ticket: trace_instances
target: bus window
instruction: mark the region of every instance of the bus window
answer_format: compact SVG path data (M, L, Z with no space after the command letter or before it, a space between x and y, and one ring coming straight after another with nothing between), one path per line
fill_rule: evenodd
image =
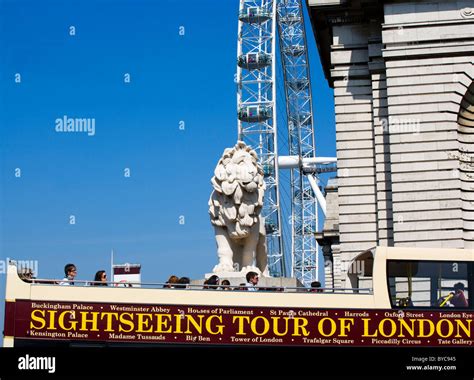
M392 307L397 308L408 308L412 307L429 308L472 308L472 302L469 298L469 290L472 280L469 275L468 266L468 262L428 261L388 260L388 283Z

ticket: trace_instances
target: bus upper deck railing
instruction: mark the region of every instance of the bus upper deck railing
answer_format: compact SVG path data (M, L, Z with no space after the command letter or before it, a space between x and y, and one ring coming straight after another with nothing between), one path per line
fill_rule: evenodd
M186 290L191 291L195 290L218 291L243 291L248 292L250 287L261 292L275 292L292 293L296 292L301 293L316 294L373 294L373 288L317 288L299 287L277 286L258 286L252 287L244 285L215 285L193 284L181 284L157 283L147 282L143 283L133 282L109 282L93 281L77 280L71 281L60 279L39 279L33 278L22 281L36 285L76 286L85 287L102 287L126 289L133 289L143 288L147 289L180 290Z

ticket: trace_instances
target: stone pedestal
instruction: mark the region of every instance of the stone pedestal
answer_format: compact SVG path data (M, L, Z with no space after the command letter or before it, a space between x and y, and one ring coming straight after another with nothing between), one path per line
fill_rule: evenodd
M303 287L303 284L298 280L294 278L280 277L266 277L259 275L258 287L269 288L292 288ZM246 283L246 279L244 274L240 272L223 272L218 274L221 283L225 279L229 280L232 287L235 287ZM215 274L216 273L206 273L204 279L196 279L191 281L191 285L203 285L205 280L206 279ZM291 289L291 291L296 291L296 289Z

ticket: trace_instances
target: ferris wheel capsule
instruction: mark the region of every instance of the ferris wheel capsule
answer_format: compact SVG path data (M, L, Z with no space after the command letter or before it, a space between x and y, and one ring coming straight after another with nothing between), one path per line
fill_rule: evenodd
M238 113L238 117L241 121L253 123L266 121L272 117L272 106L254 105L250 105L248 106L244 106L239 109Z
M260 69L271 65L272 61L270 54L262 53L246 53L248 54L243 54L239 56L237 62L239 67L249 70Z
M261 23L270 20L273 14L264 8L260 7L247 7L239 12L239 20L243 22L250 23Z

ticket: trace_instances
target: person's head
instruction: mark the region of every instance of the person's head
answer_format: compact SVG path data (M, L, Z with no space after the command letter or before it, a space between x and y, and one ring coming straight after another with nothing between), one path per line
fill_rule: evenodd
M77 269L75 265L70 263L71 264L67 264L64 269L65 275L68 278L72 279L76 277L77 273Z
M246 278L247 282L252 284L255 285L258 283L259 278L258 273L254 272L251 271L246 274Z
M314 292L322 292L321 285L322 284L318 281L313 281L311 284L311 291Z
M167 283L174 284L174 283L178 283L179 278L175 275L171 275L167 281Z
M465 289L465 287L463 283L459 282L455 284L454 284L453 288L454 288L455 293L459 293L464 291Z
M218 285L219 285L219 277L217 275L213 275L207 280L207 284L211 289L214 288Z
M189 283L190 285L190 279L187 277L180 277L176 285L176 288L186 288Z
M229 280L226 279L221 281L221 286L223 290L231 290L230 285L231 285Z
M107 282L107 275L105 270L100 270L96 272L95 276L94 281L99 282ZM94 285L98 285L100 284L96 284Z
M177 276L173 275L171 275L167 281L166 284L167 284L166 287L170 288L174 287L174 285L178 283L179 279Z

